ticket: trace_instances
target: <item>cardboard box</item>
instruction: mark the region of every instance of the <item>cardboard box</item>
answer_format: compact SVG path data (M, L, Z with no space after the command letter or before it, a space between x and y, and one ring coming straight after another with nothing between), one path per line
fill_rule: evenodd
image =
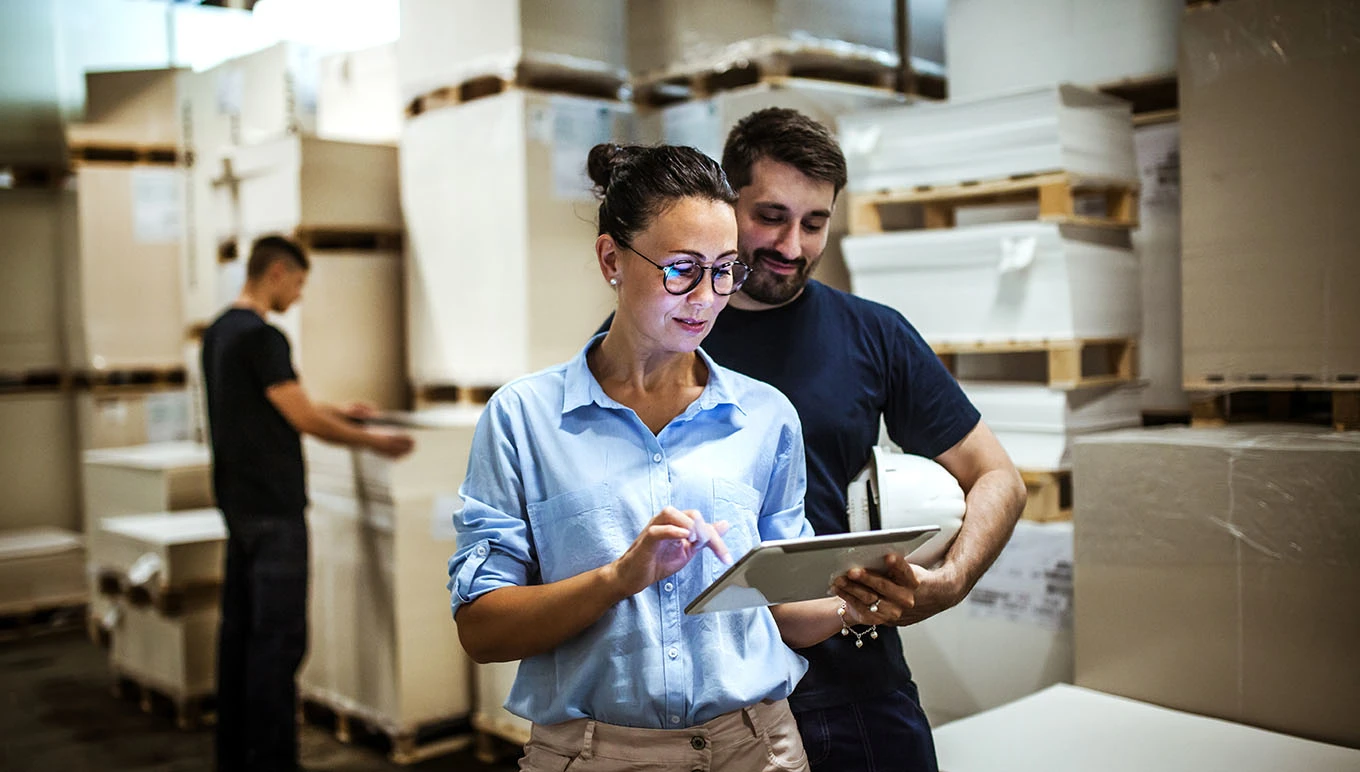
M1141 268L1142 330L1138 349L1140 377L1148 384L1142 393L1142 410L1181 413L1190 410L1189 399L1183 388L1181 342L1181 213L1179 124L1173 122L1135 128L1134 136L1141 179L1138 228L1132 234L1132 243Z
M178 144L180 120L178 105L178 78L188 70L178 69L152 69L91 72L85 73L86 101L83 122L67 127L68 142L74 146L86 145L99 147L158 146L173 148Z
M239 229L236 185L224 164L224 156L235 143L237 119L223 111L225 106L218 101L218 84L222 73L212 70L199 73L184 73L179 80L179 104L181 115L179 144L187 163L184 199L184 226L181 244L181 286L186 324L202 323L212 318L220 307L216 277L222 245L237 238Z
M401 233L403 226L399 188L397 150L394 146L328 141L306 137L289 137L236 148L227 154L231 175L235 178L239 218L238 247L241 259L247 258L251 242L262 234L321 231Z
M769 107L783 107L795 109L823 124L834 134L838 117L847 113L902 104L905 99L881 90L822 81L794 79L776 84L760 84L724 91L709 98L690 101L640 115L638 119L638 139L645 144L664 143L691 146L702 150L716 160L720 160L727 136L738 121L755 111ZM817 280L848 292L850 281L840 246L841 240L848 231L848 207L842 195L830 221L826 249L816 271Z
M307 442L312 507L309 511L313 565L310 604L313 634L309 658L299 678L303 693L328 704L339 705L394 734L409 731L429 722L469 717L472 709L471 665L457 640L457 630L450 617L446 566L456 547L451 515L460 504L456 492L467 464L477 411L415 413L412 419L416 450L404 459L393 461L312 441ZM385 488L370 487L369 480L388 481Z
M311 398L331 403L365 400L385 409L405 409L408 399L405 357L404 321L405 317L403 255L399 250L311 250L309 256L311 267L301 302L277 321L292 343L293 361Z
M1056 471L1070 468L1072 443L1081 436L1095 432L1141 426L1140 389L1136 386L1102 387L1071 390L1060 390L1041 385L963 381L961 385L969 399L980 412L1017 468L1028 471Z
M1203 772L1207 770L1237 770L1241 772L1273 772L1284 769L1318 772L1349 772L1360 766L1359 752L1184 713L1073 686L1055 685L1037 694L937 730L933 735L941 768L959 772L1088 772L1093 769L1108 772Z
M899 628L903 649L927 715L933 727L995 708L1057 683L1069 682L1073 679L1072 582L1072 523L1036 523L1020 520L1007 546L963 603L916 625Z
M1123 696L1328 742L1360 748L1360 671L1354 664L1360 620L1360 434L1327 432L1302 426L1246 425L1219 429L1171 428L1115 432L1082 438L1075 444L1073 465L1076 520L1076 684Z
M491 4L478 0L401 0L401 34L397 44L402 100L409 103L415 97L483 75L496 75L512 80L520 62L626 80L627 71L623 0L505 0Z
M0 531L0 615L16 615L86 603L88 598L85 575L85 544L78 534L56 528L38 527Z
M404 108L397 62L397 43L391 43L371 48L327 56L322 59L317 111L317 135L322 138L341 141L397 144L400 139Z
M598 206L585 173L586 154L597 143L630 137L631 106L621 103L518 90L423 114L408 121L401 148L401 197L408 229L408 343L411 374L416 383L497 387L516 377L565 360L576 354L613 308L615 298L600 273L594 252Z
M184 331L179 273L182 230L184 173L179 167L146 164L82 163L76 171L79 248L66 270L68 364L75 369L95 371L146 368L177 368Z
M98 532L100 522L106 517L204 508L213 506L212 486L209 449L205 446L187 442L167 442L132 447L84 451L83 469L86 533Z
M156 442L186 441L191 439L191 407L189 395L185 389L131 388L108 390L82 391L76 397L79 448L84 450L127 447Z
M4 265L4 279L0 284L0 371L60 370L63 360L61 341L61 266L67 258L66 251L74 244L74 236L63 231L74 223L75 196L67 191L0 189L0 265Z
M1317 380L1353 379L1360 371L1360 273L1354 245L1360 242L1360 218L1353 216L1360 151L1353 129L1360 119L1360 49L1350 44L1360 32L1353 3L1336 0L1293 4L1247 0L1186 11L1182 38L1180 92L1183 189L1183 284L1184 376L1188 385L1216 375L1236 381L1258 376L1289 381L1301 375Z
M731 3L718 0L630 0L628 7L628 53L630 69L636 74L649 75L688 68L714 66L765 53L816 49L880 62L891 68L898 60L895 39L894 3L889 0L849 0L830 5L812 0L762 0L758 2Z
M0 489L6 492L0 499L0 529L35 527L51 527L75 531L81 531L80 503L73 404L69 393L52 391L0 395Z
M1014 222L948 229L907 231L846 237L842 244L855 293L900 310L929 342L1135 338L1140 331L1139 268L1124 232L1038 222Z
M950 0L947 10L945 43L949 64L949 86L951 99L972 99L1065 82L1087 86L1175 75L1177 39L1185 4L1179 0L1124 0L1120 2L1075 2L1071 0L1030 0L1020 4L1005 0Z
M962 100L869 111L842 116L837 122L849 173L849 190L863 192L994 179L1052 171L1065 171L1080 178L1137 185L1138 176L1133 145L1130 104L1102 94L1065 85L982 99Z

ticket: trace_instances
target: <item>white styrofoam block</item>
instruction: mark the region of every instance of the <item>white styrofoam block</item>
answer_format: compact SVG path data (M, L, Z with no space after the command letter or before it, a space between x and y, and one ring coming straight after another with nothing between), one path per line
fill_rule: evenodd
M180 587L193 584L210 584L222 581L226 543L228 533L221 511L214 509L199 509L179 512L111 517L101 521L90 552L90 562L94 566L123 574L136 584L152 584L162 587ZM147 574L143 577L133 576L142 562ZM148 556L155 563L154 571L146 562Z
M631 107L621 103L518 90L419 115L407 122L401 148L401 198L408 230L408 365L415 383L497 387L518 376L564 361L577 353L614 306L614 296L600 274L594 252L596 203L584 173L589 148L601 142L627 137L631 130Z
M1032 471L1049 471L1071 468L1070 446L1075 436L1087 433L1141 425L1140 390L1135 386L1101 387L1066 391L1040 385L962 381L961 386L1017 467Z
M626 78L624 14L623 0L505 0L491 4L475 0L401 0L401 35L397 43L402 98L407 101L440 88L454 86L473 77L490 74L511 75L520 60L545 62L571 69L608 73Z
M1049 171L1063 171L1088 179L1136 183L1138 178L1133 145L1130 105L1122 100L1064 85L984 99L913 105L859 112L839 117L838 128L847 163L850 191L869 191L993 179Z
M1176 73L1177 66L1177 41L1184 4L1181 0L1122 0L1118 2L1084 2L1080 0L1028 0L1022 4L1007 0L953 0L948 4L944 43L949 64L949 90L952 99L971 99L1066 82L1091 86Z
M1353 772L1360 767L1360 750L1328 745L1220 720L1168 709L1062 683L1003 706L937 729L934 736L940 767L955 772L1086 772L1097 769L1106 772L1204 772L1208 770L1233 770L1237 772L1274 772L1283 768L1314 772Z
M899 629L906 658L926 712L933 725L994 708L1056 683L1071 682L1075 674L1071 619L1073 532L1071 523L1037 523L1021 520L1005 549L963 603L920 623Z
M900 310L930 343L996 340L1084 339L1133 337L1139 333L1138 264L1129 248L1112 245L1109 232L1039 222L994 224L943 230L921 230L848 237L842 243L855 294Z
M1179 124L1168 123L1141 127L1134 131L1141 177L1139 228L1132 233L1133 247L1139 258L1142 279L1143 327L1139 348L1139 375L1149 383L1143 394L1144 410L1188 411L1191 403L1182 385L1181 234Z

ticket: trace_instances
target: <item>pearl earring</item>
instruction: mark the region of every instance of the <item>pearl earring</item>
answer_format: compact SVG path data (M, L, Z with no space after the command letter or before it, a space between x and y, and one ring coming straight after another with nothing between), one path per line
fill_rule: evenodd
M608 283L612 286L617 286L619 282L617 278L611 278Z

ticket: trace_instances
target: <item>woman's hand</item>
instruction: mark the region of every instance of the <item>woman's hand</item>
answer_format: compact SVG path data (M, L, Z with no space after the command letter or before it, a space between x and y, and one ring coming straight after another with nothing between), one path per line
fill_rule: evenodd
M677 572L706 547L725 563L730 563L730 556L721 536L731 527L725 520L709 525L697 510L682 511L668 506L651 519L625 553L611 564L612 577L622 597L628 597Z

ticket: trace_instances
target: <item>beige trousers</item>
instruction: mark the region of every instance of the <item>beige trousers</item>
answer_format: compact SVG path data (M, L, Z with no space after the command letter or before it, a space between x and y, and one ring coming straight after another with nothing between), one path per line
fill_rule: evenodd
M681 730L636 729L580 719L553 725L534 725L520 765L521 772L662 772L779 772L785 769L806 772L809 768L800 735L786 700L768 701L722 715L699 726Z

